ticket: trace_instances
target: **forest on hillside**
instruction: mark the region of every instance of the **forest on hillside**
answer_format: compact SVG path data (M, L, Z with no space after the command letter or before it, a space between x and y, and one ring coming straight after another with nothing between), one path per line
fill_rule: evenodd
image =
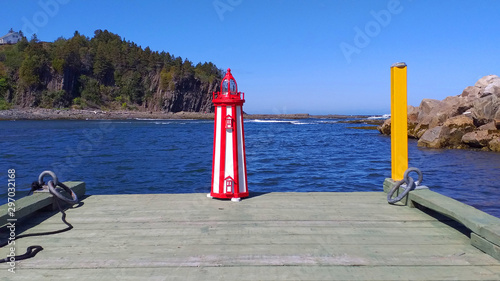
M173 112L186 111L196 112L213 111L211 102L212 92L218 90L218 85L224 73L211 62L199 63L195 65L190 61L165 52L152 51L149 47L143 48L135 43L124 40L120 36L107 31L96 30L93 38L89 38L76 31L73 37L68 39L60 38L53 42L40 42L35 35L29 41L25 38L16 44L0 46L0 110L15 107L74 108L98 108L106 110L123 109L132 109Z

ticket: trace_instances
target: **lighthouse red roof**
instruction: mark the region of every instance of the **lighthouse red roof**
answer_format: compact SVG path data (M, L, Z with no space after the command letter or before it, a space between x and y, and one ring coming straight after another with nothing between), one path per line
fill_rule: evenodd
M221 82L220 87L220 91L213 93L213 103L222 102L244 102L244 93L238 92L238 87L236 82L231 72L231 68L228 68L226 73Z
M237 95L238 93L237 84L232 74L231 75L231 70L232 69L228 68L226 73L221 83L221 89L222 95L227 95L228 93L232 95Z

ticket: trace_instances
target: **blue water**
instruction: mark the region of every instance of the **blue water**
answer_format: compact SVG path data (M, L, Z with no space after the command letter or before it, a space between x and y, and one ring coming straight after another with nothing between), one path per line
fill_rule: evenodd
M36 180L40 172L47 169L54 170L62 181L81 180L87 182L87 194L174 193L210 192L213 128L213 120L132 120L104 121L1 121L0 186L5 186L1 190L0 200L6 202L8 169L16 169L17 195L26 194L32 181ZM308 119L304 120L246 120L245 124L248 182L249 190L257 192L364 191L381 191L384 179L390 176L390 138L380 135L377 131L349 129L352 125L340 123L335 120ZM410 140L409 150L410 165L420 168L424 175L424 184L433 190L500 217L500 183L500 153L459 150L434 150L417 148L416 141Z

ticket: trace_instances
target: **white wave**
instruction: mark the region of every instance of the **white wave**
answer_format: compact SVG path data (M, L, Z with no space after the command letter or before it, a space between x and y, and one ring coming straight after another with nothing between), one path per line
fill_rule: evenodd
M135 120L142 121L161 121L166 119L157 119L141 118L135 118Z
M377 119L387 119L391 117L391 114L384 114L380 116L373 116L366 118L370 120Z
M291 123L291 121L285 120L265 120L259 119L256 119L252 120L246 120L244 121L249 122L266 123Z
M314 123L309 123L297 121L292 121L291 124L298 125L303 125L316 124Z

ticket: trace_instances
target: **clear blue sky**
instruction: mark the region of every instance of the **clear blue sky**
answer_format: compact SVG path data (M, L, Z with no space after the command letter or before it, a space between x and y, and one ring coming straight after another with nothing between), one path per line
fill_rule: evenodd
M212 61L220 68L231 68L240 88L246 95L245 111L251 113L371 114L390 113L390 64L404 60L408 65L408 104L418 105L423 98L443 99L447 96L460 94L465 87L474 84L480 77L490 74L500 75L500 1L403 0L317 1L202 0L198 1L170 0L162 1L40 0L36 1L2 1L2 18L0 22L0 33L6 33L11 27L29 34L35 31L41 41L53 41L61 36L69 39L76 30L91 38L96 29L106 29L142 46L187 58L195 63Z

